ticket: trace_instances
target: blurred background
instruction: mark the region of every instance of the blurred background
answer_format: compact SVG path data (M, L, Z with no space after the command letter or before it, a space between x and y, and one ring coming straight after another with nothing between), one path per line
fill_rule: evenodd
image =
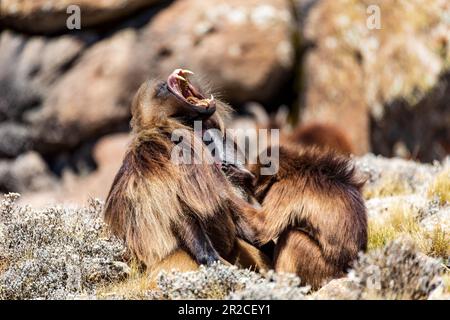
M215 91L238 111L233 126L278 126L286 133L311 123L332 124L346 133L357 156L370 152L388 157L400 157L429 163L444 159L450 152L450 2L446 0L183 0L168 1L147 0L0 0L0 192L22 192L22 201L36 205L58 202L84 203L90 196L104 198L121 161L129 139L130 102L139 85L147 78L165 78L175 68L188 68L207 80ZM68 30L67 24L69 4L80 7L81 29ZM379 8L381 28L369 28L368 23L375 12L367 10L372 4Z

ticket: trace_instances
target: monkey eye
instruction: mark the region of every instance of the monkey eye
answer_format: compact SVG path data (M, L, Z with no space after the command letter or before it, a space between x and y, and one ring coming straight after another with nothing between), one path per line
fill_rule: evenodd
M189 105L201 108L207 109L215 107L215 100L213 96L207 98L195 87L189 82L188 76L193 75L192 71L180 69L176 69L168 78L167 83L168 89L178 98Z
M158 82L155 88L155 97L164 97L168 92L168 87L167 82L161 81L162 82Z

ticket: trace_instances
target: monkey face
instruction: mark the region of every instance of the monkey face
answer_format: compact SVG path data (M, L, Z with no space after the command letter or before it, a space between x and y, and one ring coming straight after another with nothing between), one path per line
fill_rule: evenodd
M213 95L210 96L210 98L206 98L201 88L197 88L189 81L188 77L194 73L188 70L177 69L168 77L167 84L167 88L181 103L185 107L200 115L211 116L215 112L216 108L216 104Z
M177 69L168 77L167 81L155 82L152 94L152 103L151 108L158 108L157 112L164 112L166 116L186 120L202 120L207 119L215 113L216 109L216 102L213 96L207 98L200 87L196 86L189 81L188 77L194 74L190 70Z

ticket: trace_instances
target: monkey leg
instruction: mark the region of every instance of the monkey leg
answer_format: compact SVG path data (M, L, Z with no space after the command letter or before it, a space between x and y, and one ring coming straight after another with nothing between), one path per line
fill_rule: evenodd
M176 270L181 272L194 271L198 270L199 265L192 257L189 253L182 249L178 249L158 263L150 268L148 271L150 280L150 289L154 289L157 288L157 280L158 274L162 271L168 272L172 270Z
M261 251L257 248L243 240L237 239L230 262L235 265L242 268L249 268L256 271L267 270L272 269L272 265L270 259Z
M323 283L332 278L337 278L343 276L343 271L332 262L329 261L323 256L322 251L318 244L305 233L301 231L293 230L288 230L283 232L277 242L275 249L274 265L277 272L295 273L299 276L303 285L310 285L315 290L319 288Z
M219 254L213 245L210 239L205 230L202 226L197 220L193 219L187 219L182 225L178 226L178 235L183 246L194 258L197 263L205 265L211 265L213 262L222 260Z

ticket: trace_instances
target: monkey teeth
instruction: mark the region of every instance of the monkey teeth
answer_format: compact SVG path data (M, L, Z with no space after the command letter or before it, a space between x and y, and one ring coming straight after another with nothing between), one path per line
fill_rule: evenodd
M194 106L205 108L207 109L211 106L215 105L215 99L212 94L209 99L203 96L201 92L191 84L188 78L189 76L194 75L194 72L184 69L175 69L169 77L167 81L172 92L177 96L190 104Z
M181 81L186 82L188 82L186 81L188 80L183 77L177 74L176 76L175 74L175 78Z
M194 75L194 72L190 71L191 70L181 69L181 73L183 74Z
M181 69L177 69L175 72L175 78L176 78L181 81L185 82L189 82L188 81L185 76L186 75L194 75L194 72L190 71L191 70Z
M194 72L191 71L186 69L177 69L172 73L176 76L180 76L179 77L184 79L183 75L194 75Z

